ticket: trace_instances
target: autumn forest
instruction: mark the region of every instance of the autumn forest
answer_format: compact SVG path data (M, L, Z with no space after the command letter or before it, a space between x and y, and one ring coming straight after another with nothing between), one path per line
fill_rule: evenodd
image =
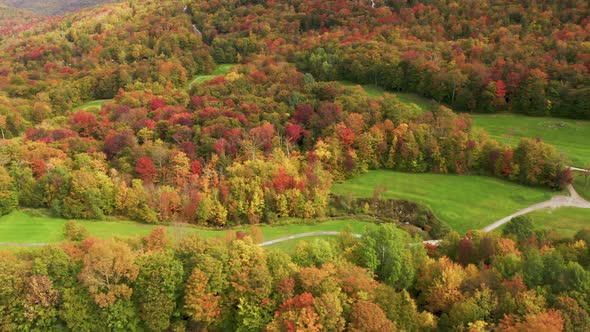
M0 216L0 278L0 331L569 331L590 331L590 170L590 160L585 160L590 124L590 6L586 1L300 0L147 0L70 2L72 1L0 1ZM474 181L461 195L481 197L487 186L475 183L481 176L509 189L493 199L481 200L482 210L494 210L509 201L518 213L488 229L456 223L458 216L405 191L393 183L359 184L353 180L380 174L434 174ZM289 226L322 231L322 222L343 219L362 224L362 231L350 228L277 247L265 247L266 230ZM60 241L27 239L26 230L5 231L9 220L29 215L46 221L46 228L59 228ZM543 203L539 196L572 216L558 220L569 227L566 233L553 230L518 209ZM83 226L95 221L150 227L148 232L100 237ZM517 135L522 119L536 119L548 137L566 134L562 144L549 144L538 135ZM505 136L492 136L481 122L513 117ZM208 237L199 231L218 230L222 236ZM478 217L466 203L461 214ZM411 184L430 192L427 182ZM182 236L170 233L180 229L192 231Z

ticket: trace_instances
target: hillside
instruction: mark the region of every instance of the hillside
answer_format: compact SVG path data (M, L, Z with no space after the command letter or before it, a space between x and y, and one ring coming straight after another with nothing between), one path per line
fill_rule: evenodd
M34 26L43 19L34 13L24 10L0 5L0 44L5 38L17 35L21 32Z
M0 250L0 331L497 331L590 331L590 231L583 229L590 204L577 197L568 158L584 165L586 120L573 134L573 122L590 118L590 8L587 1L501 0L446 1L318 0L149 0L117 2L46 17L4 8L0 52L0 244L11 251ZM42 2L46 13L71 7L73 2ZM283 241L271 248L261 246L264 236ZM540 207L575 206L577 210L541 211ZM509 115L484 121L472 113ZM306 232L313 241L289 242Z
M39 15L56 15L74 11L84 8L116 2L118 0L0 0L1 5L27 10L35 13Z

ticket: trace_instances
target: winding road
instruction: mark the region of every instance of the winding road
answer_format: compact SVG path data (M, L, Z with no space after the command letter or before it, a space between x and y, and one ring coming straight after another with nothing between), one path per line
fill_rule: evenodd
M513 218L519 216L535 211L547 208L572 207L590 209L590 202L581 197L575 190L571 184L567 186L569 196L562 195L554 196L549 200L535 204L520 210L495 222L483 228L482 232L489 232L494 230L508 222ZM259 246L263 247L283 242L306 237L325 236L337 236L341 232L333 231L318 231L314 232L307 232L280 238L259 243ZM37 247L46 245L49 243L18 243L0 242L0 247L4 246L21 247ZM443 240L428 240L421 243L434 245L438 244ZM574 167L570 167L573 171L590 172L589 170ZM363 235L357 234L352 234L355 238L359 238Z
M549 200L529 206L499 220L487 226L482 229L483 232L489 232L494 230L508 222L513 218L519 216L535 211L547 208L572 207L590 209L590 203L579 195L571 184L567 186L570 196L561 195L553 197ZM308 232L263 242L258 245L262 247L299 238L326 235L339 235L339 232L331 231ZM429 240L421 242L425 244L437 245L443 240ZM588 172L587 170L574 168L571 170L584 171ZM359 238L363 235L357 234L352 235Z

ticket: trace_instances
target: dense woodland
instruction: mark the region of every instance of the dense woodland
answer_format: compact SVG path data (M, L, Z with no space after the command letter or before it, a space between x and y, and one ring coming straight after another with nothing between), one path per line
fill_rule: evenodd
M0 253L0 327L4 330L58 331L67 328L74 331L370 331L587 331L590 327L590 290L589 231L580 231L574 239L557 240L543 233L534 232L530 220L520 217L509 224L503 235L472 233L462 237L452 232L441 247L422 248L405 232L390 224L369 227L361 240L344 231L334 243L323 240L299 243L292 256L278 250L267 251L253 243L260 234L255 228L249 233L228 234L224 239L204 240L193 236L185 237L176 245L171 245L164 229L158 229L147 236L126 241L86 238L80 242L69 242L35 251L18 258L9 252ZM84 228L72 222L66 225L65 234L75 241L84 238Z
M117 0L45 0L41 1L35 0L0 0L0 4L33 12L39 15L55 15L77 10L88 7L115 2Z
M375 168L401 171L488 175L523 184L559 189L572 181L563 156L539 139L525 139L511 148L472 128L470 113L508 112L590 119L590 12L587 1L246 1L164 1L129 1L44 19L27 12L1 8L0 43L0 215L18 208L43 208L54 216L72 219L101 219L113 215L147 223L185 223L216 227L277 222L283 217L313 218L334 215L330 185ZM352 331L435 330L580 331L589 329L590 272L587 231L566 240L535 232L527 219L514 222L503 238L493 234L448 234L441 248L409 245L421 241L390 225L374 226L359 240L344 233L335 244L322 241L300 245L292 256L279 252L268 252L256 246L257 231L213 241L191 237L168 243L162 231L130 241L89 239L77 225L70 223L66 232L73 242L25 254L0 253L0 330L187 330ZM420 113L391 94L372 99L359 87L343 87L338 80L375 84L391 91L413 92L433 100L431 109ZM197 84L190 84L195 75L210 73L221 63L237 63L228 74ZM91 100L106 100L101 107L75 108Z

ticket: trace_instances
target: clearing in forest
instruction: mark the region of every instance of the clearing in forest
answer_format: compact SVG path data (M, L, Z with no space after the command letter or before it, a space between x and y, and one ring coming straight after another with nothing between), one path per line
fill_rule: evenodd
M386 187L386 192L382 194L382 198L402 199L422 203L430 207L436 216L460 233L470 230L481 229L491 223L528 206L547 200L558 193L548 189L524 186L485 176L449 175L423 173L419 174L403 173L386 170L372 171L339 184L335 184L332 189L335 194L342 195L349 193L356 197L372 197L375 189L378 185Z
M530 117L526 116L509 114L497 115L480 115L472 115L475 127L484 129L492 137L501 142L516 145L521 137L540 138L545 142L554 146L572 162L571 166L584 167L590 163L590 146L588 142L590 139L590 121L575 120L558 118L540 117Z

